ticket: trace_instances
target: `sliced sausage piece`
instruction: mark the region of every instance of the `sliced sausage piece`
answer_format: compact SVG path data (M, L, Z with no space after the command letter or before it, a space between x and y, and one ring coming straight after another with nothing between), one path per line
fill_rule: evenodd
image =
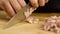
M39 19L37 18L31 17L29 17L25 20L28 22L32 24L38 23L39 21Z

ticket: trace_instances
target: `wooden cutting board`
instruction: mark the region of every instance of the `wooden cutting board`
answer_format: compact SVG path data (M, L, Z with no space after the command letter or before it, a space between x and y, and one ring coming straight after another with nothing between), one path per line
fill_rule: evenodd
M26 22L20 22L17 24L7 29L1 29L3 25L9 21L8 17L7 19L7 15L4 11L0 11L0 34L56 34L53 32L45 31L40 29L40 24L41 26L44 22L44 20L46 17L53 16L57 15L58 17L60 14L58 13L34 13L30 16L32 17L39 18L39 20L40 18L39 23L35 24L30 24Z

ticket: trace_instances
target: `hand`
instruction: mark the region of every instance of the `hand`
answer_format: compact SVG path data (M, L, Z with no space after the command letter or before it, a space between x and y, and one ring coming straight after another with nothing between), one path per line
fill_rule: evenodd
M46 3L48 3L48 0L29 0L31 4L34 8L36 8L40 6L45 6Z
M0 7L2 8L3 6L3 8L10 17L14 16L17 12L18 11L27 4L25 2L24 0L0 0Z
M18 11L26 5L25 1L23 0L0 0L0 7L3 8L10 17L14 16L17 12ZM29 0L32 6L32 7L37 8L39 6L44 6L46 2L47 4L48 0Z

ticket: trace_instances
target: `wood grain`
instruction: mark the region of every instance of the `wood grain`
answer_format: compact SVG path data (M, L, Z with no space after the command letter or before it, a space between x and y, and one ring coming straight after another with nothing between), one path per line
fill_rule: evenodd
M44 19L47 17L55 15L59 16L59 13L34 13L30 16L33 17L35 17L40 19L39 23L35 24L30 24L26 22L19 23L15 25L10 28L6 29L1 29L3 25L9 21L10 20L6 17L8 16L4 11L0 11L0 34L54 34L56 33L45 31L40 29L40 24L41 26L44 22Z

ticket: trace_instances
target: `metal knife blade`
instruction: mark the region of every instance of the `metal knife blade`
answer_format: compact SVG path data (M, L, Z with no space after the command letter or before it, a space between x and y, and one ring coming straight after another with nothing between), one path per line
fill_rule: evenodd
M9 22L4 25L3 24L3 29L9 28L10 27L18 23L26 18L24 14L25 10L26 12L28 8L29 9L31 6L29 4L24 7L19 11L18 12L16 15L11 18L11 20L9 20Z

